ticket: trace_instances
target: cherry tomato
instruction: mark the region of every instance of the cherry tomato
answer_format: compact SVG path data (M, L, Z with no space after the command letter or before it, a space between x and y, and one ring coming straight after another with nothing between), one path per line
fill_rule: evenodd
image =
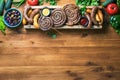
M112 3L110 4L108 4L108 6L106 8L107 13L110 15L115 15L117 12L118 14L119 8L117 5L118 4Z
M34 6L38 5L39 1L40 0L27 0L27 1L30 6Z

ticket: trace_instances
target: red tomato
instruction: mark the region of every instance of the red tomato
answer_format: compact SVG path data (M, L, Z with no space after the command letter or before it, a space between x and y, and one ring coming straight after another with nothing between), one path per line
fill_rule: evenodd
M30 6L34 6L38 5L39 1L40 0L27 0L27 1Z
M118 4L112 3L110 4L108 4L107 8L106 6L106 10L109 15L113 15L117 13L118 13L119 9L117 5Z

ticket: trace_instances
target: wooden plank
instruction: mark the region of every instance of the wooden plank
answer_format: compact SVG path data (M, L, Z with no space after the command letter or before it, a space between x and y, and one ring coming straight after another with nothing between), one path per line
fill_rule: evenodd
M104 70L99 72L93 73L95 72L90 72L92 71L88 69L90 68L78 67L68 67L70 66L63 67L59 66L61 67L54 68L54 66L44 67L45 68L41 67L32 67L28 66L30 67L10 67L0 68L1 70L0 75L0 79L4 80L9 79L16 80L20 79L25 80L29 80L27 79L31 80L35 79L36 80L42 79L43 80L50 80L48 79L57 80L55 79L60 80L77 80L75 79L81 80L81 78L87 80L91 79L94 80L100 80L98 79L107 80L119 80L119 76L120 72L116 72L106 71ZM91 67L91 69L94 69L94 67Z
M53 76L57 73L58 74L62 74L71 72L82 73L86 73L84 72L89 73L93 73L91 72L96 73L102 73L107 72L105 73L109 72L107 73L111 72L116 73L118 72L119 74L119 71L114 71L116 70L112 71L109 70L105 67L107 66L57 66L59 67L53 66L44 66L46 67L40 66L24 66L16 67L18 66L14 67L0 67L1 73L0 71L0 75L2 73L6 73L10 74L11 73L12 74L18 72L24 72L26 75L26 73L30 74L34 72L35 74L36 76L36 74L45 76L46 75L51 74L55 74ZM98 68L102 67L104 69L98 72L94 72L93 70L97 68Z
M115 55L114 59L112 56L106 55L99 56L95 55L97 56L82 55L84 56L80 55L59 55L61 54L57 55L35 55L37 53L34 53L34 55L4 55L0 55L0 66L31 66L29 65L38 66L61 66L59 65L64 66L82 66L88 63L88 62L92 62L96 64L97 65L111 65L115 66L114 65L118 66L120 65L119 56L117 58Z
M90 57L91 55L100 56L98 57L106 55L109 56L113 57L118 56L119 56L120 51L119 48L120 47L25 47L27 48L23 47L11 47L7 48L4 46L5 47L0 47L0 55L35 55L33 54L38 55L55 55L53 54L57 55L55 54L62 55L76 55L88 56ZM83 54L84 52L84 55Z
M89 40L84 40L84 42L82 41L75 42L74 40L55 40L57 41L51 40L40 40L38 41L34 41L36 42L30 41L5 41L2 43L0 43L1 47L95 47L99 46L100 47L118 47L120 43L120 40L96 40L97 41ZM112 42L114 41L114 45ZM51 45L51 43L53 44L55 45Z
M52 41L61 40L72 40L79 41L80 39L81 43L83 41L84 43L84 40L90 40L94 42L94 41L99 40L120 40L120 36L118 35L117 34L110 25L107 29L107 26L106 29L98 30L58 30L63 34L58 34L57 38L55 39L51 39L51 37L46 34L48 33L38 30L26 30L28 31L24 30L26 31L22 30L24 31L16 30L11 30L7 29L7 35L5 36L1 33L0 32L1 37L0 35L0 41L4 41L2 42L7 41L13 40L17 41L15 40L19 41L18 40L22 41L26 41L30 40L34 42L34 41L47 40L54 40ZM31 36L28 36L29 35Z

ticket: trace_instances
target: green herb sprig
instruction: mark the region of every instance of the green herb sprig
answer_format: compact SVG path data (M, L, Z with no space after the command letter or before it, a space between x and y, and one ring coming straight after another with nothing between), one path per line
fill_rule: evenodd
M16 7L20 7L23 3L24 4L26 0L20 0L20 2L12 2L14 6L15 5Z
M85 13L87 8L85 7L87 6L82 6L84 7L80 8L80 12L83 16Z
M101 0L76 0L76 4L82 6L98 6L100 1Z
M45 0L45 2L48 3L49 1L50 5L56 5L57 4L56 0ZM44 1L44 0L39 0L39 4L42 5L43 5Z

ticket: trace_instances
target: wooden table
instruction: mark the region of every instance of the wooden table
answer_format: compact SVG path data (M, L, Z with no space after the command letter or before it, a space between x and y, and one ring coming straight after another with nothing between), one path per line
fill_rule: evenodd
M58 34L57 38L53 39L46 34L47 33L39 30L18 30L12 31L14 30L9 30L7 29L6 33L8 34L5 36L0 33L0 80L120 80L120 36L116 33L115 32L113 28L109 26L105 26L105 28L101 30L61 30L59 31L63 34ZM57 5L61 4L65 4L69 2L72 3L76 3L72 0L59 0Z

